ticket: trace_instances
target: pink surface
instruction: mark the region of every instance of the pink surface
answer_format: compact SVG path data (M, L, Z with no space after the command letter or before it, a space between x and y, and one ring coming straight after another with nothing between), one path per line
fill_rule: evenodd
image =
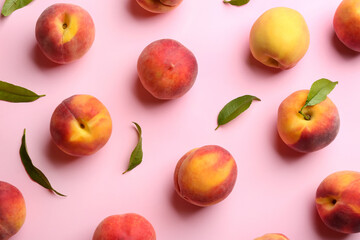
M328 230L317 215L314 200L316 188L327 175L338 170L359 170L358 138L360 134L359 121L360 114L355 100L359 94L360 56L345 48L335 37L332 27L333 14L340 1L311 1L311 5L300 1L275 0L267 1L252 1L244 7L225 5L220 1L184 1L175 11L161 15L150 14L141 9L134 0L80 1L63 1L80 5L92 15L96 28L95 42L89 52L80 60L68 65L57 65L48 61L37 49L34 30L36 21L43 10L55 2L51 0L35 1L6 18L0 17L0 80L23 86L46 96L33 103L12 104L0 101L0 180L9 182L19 188L26 200L27 216L24 226L12 240L35 239L43 240L90 239L98 223L108 215L132 212L141 214L153 224L159 239L171 240L198 239L252 239L269 232L282 232L292 240L359 239L359 234L345 235ZM283 99L296 90L309 88L314 81L323 77L340 82L329 96L337 106L341 117L340 131L334 142L324 149L310 154L298 154L286 147L279 138L276 129L277 108ZM225 148L234 156L238 166L238 178L234 189L227 199L217 205L206 208L193 207L179 198L173 188L173 172L178 159L190 149L214 143ZM81 158L69 157L58 150L50 140L49 123L52 112L63 99L80 92L93 95L106 105L113 119L113 134L106 146L95 155ZM298 10L307 21L311 36L310 48L304 58L292 70L276 71L263 66L250 56L248 44L249 31L253 23L264 11L277 6L286 6ZM162 102L154 99L140 85L136 70L137 59L144 47L153 41L162 38L177 39L195 54L199 65L199 73L193 88L180 99ZM23 167L18 154L23 128L27 130L28 151L35 165L45 173L56 190L69 196L65 198L54 195L30 180ZM239 118L215 131L217 114L228 101L245 94L251 94L261 98L262 102L256 102ZM127 166L129 157L138 139L132 121L138 122L143 128L144 162L131 172L121 175ZM1 7L5 0L0 0Z

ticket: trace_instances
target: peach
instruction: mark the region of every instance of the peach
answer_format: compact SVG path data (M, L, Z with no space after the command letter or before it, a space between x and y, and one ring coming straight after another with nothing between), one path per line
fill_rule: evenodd
M95 231L92 240L115 240L119 239L124 240L156 240L156 236L155 231L153 227L149 221L143 217L137 214L133 213L126 214L118 215L113 215L106 218L99 224Z
M286 98L280 105L278 111L277 130L283 142L293 149L300 152L312 152L323 148L330 144L334 140L338 133L340 124L340 120L337 108L334 104L328 97L322 102L318 104L304 108L303 113L311 118L307 121L299 112L299 111L305 103L309 92L308 90L301 90L295 92Z
M256 238L255 240L289 240L285 235L277 233L268 233L270 234L266 234L261 237Z
M26 209L25 202L23 196L19 190L14 186L6 182L0 181L0 240L7 240L18 232L24 223L26 215Z
M198 72L198 67L196 59L192 52L190 51L180 43L171 39L162 39L151 43L143 50L138 59L137 67L139 78L144 88L156 98L161 99L174 99L182 96L191 89L194 83Z
M346 46L351 49L355 51L360 52L360 28L358 27L360 24L360 0L343 0L338 7L334 15L333 22L333 27L336 34L340 41Z
M340 171L332 174L325 178L320 184L316 192L316 207L319 215L325 225L334 230L343 233L355 233L360 232L360 173L352 171Z
M105 145L111 135L112 129L112 123L110 115L107 109L99 100L92 96L88 95L75 95L66 99L55 109L51 118L50 126L50 130L53 141L61 150L70 155L77 156L82 156L94 154L96 152Z
M198 148L196 148L186 153L177 163L174 174L174 181L175 189L178 195L190 203L203 207L215 204L225 199L231 192L235 184L237 176L237 166L235 161L229 152L220 146L212 145L209 145Z
M176 8L182 1L183 0L136 0L139 5L146 10L153 13L165 13L170 11Z
M71 4L58 3L50 6L41 14L37 21L35 31L37 42L39 47L45 56L55 63L63 64L71 62L80 58L89 50L93 43L95 36L95 27L92 19L88 12L79 6Z
M289 69L295 66L305 55L308 49L310 41L310 36L308 28L304 18L299 12L293 9L284 7L276 7L268 10L259 17L252 26L249 39L250 49L253 57L265 65L271 67L283 69Z

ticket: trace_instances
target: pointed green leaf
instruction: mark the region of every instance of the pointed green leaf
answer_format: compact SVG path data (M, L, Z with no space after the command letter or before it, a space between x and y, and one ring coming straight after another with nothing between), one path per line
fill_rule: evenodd
M25 138L26 134L26 129L24 129L24 132L22 138L22 143L20 149L20 155L21 159L26 171L31 179L37 183L45 188L50 190L60 196L66 196L54 190L50 183L46 176L37 168L33 165L32 161L29 156L27 150L26 142Z
M140 164L142 161L143 156L142 145L142 131L140 126L135 122L133 122L135 125L136 126L139 138L138 142L131 154L129 163L128 168L123 174L129 171L130 171Z
M214 130L217 130L220 126L225 124L234 119L238 116L243 112L249 108L253 100L261 101L260 99L254 96L249 95L245 95L234 99L224 106L222 110L220 112L218 116L217 122L218 124L217 128Z
M241 6L246 4L251 0L225 0L222 2L227 3L228 3L235 6Z
M1 12L3 16L8 16L13 12L16 10L21 8L27 5L34 0L5 0L5 2L2 9L2 12Z
M18 86L2 81L0 81L0 100L17 103L20 102L31 102L36 100L41 97L46 96L44 95L38 95L35 93L25 88Z
M308 106L312 106L317 104L323 101L327 98L327 96L335 87L338 83L339 82L333 82L327 79L323 78L314 82L311 87L308 96L304 107Z

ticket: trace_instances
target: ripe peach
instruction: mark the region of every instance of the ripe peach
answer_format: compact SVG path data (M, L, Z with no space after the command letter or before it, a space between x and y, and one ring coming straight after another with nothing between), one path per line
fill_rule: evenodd
M24 199L20 191L14 186L6 182L0 181L0 240L7 240L18 232L22 226L25 220L26 214L26 208Z
M176 8L182 1L183 0L136 0L139 5L146 10L153 13L165 13L170 11Z
M154 42L147 46L142 52L139 57L137 65L138 74L141 82L145 89L151 93L155 97L159 99L174 99L183 96L193 85L197 76L198 68L197 62L195 56L185 47L180 43L171 39L162 39Z
M118 215L113 215L106 218L99 224L95 231L93 236L93 240L114 240L118 239L125 240L156 240L156 236L155 231L153 227L150 222L143 217L137 214L131 213L126 214Z
M47 8L40 16L37 21L35 31L37 41L39 47L45 56L46 56L55 63L63 64L71 62L82 57L91 47L95 37L95 27L92 19L88 12L81 7L71 4L58 3Z
M176 192L185 200L195 205L203 207L215 204L225 199L231 192L235 184L237 176L237 166L235 161L229 152L220 146L212 145L209 145L194 149L186 153L177 163L174 174L174 183Z
M316 207L322 221L330 228L336 231L344 233L355 233L360 232L360 173L352 171L339 171L330 175L323 180L316 191Z
M110 115L107 109L99 100L92 96L88 95L75 95L64 100L55 110L51 118L50 126L50 130L53 141L61 150L70 155L77 156L81 156L90 155L96 152L105 145L110 137L112 130L112 123Z
M305 115L309 115L311 119L307 120L299 113L299 111L305 103L309 92L308 90L301 90L295 92L286 98L280 105L278 111L277 129L280 136L284 143L295 150L301 152L312 152L324 148L334 140L338 133L340 124L340 120L337 108L334 104L328 97L322 102L313 106L306 107L303 111Z
M294 67L305 55L308 49L310 41L310 36L308 28L304 18L299 12L293 9L284 7L276 7L268 10L259 17L253 25L250 32L249 43L251 52L255 59L256 59L265 65L271 67L283 69L288 69Z
M268 233L270 234L266 234L261 237L254 239L257 240L289 240L285 235L277 233Z
M336 34L340 41L344 43L347 47L355 51L360 52L360 29L356 26L360 26L360 0L343 0L338 7L334 15L333 24L334 30Z

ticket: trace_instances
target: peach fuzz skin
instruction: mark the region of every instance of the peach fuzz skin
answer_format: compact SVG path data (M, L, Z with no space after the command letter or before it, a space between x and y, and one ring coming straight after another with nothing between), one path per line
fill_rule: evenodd
M35 33L38 45L43 54L52 61L56 63L63 64L69 63L82 57L91 47L95 38L95 27L92 19L88 12L80 7L72 4L68 4L58 3L60 4L55 4L45 9L38 19L35 28Z
M106 218L99 224L94 233L92 240L115 240L119 239L124 240L156 240L156 236L155 231L153 227L150 222L143 217L137 214L133 213L126 214L118 215L113 215Z
M202 146L204 147L194 149L186 153L177 163L174 174L174 183L176 191L180 197L192 204L203 207L215 204L225 199L231 192L235 184L237 176L237 166L235 161L229 152L223 148L215 145Z
M170 11L176 8L182 1L183 0L136 0L139 5L146 10L153 13L165 13Z
M360 0L343 0L338 7L334 15L333 23L333 27L336 34L340 41L349 48L355 51L360 52L360 28L358 27L360 24Z
M312 152L324 148L334 140L338 133L340 125L340 120L337 108L334 104L328 97L322 102L313 106L310 106L303 109L304 114L311 116L311 120L305 120L303 116L299 113L299 111L305 103L309 92L308 90L301 90L296 92L295 92L286 98L280 105L278 111L278 116L277 127L279 135L284 142L286 144L293 149L300 152Z
M325 178L318 187L316 194L316 207L320 217L325 224L327 226L333 230L343 233L355 233L360 232L360 173L352 171L340 171L332 174Z
M261 237L259 237L253 240L289 240L285 235L277 233L268 233L270 234L266 234Z
M0 240L7 240L18 232L24 223L26 215L26 208L24 199L20 191L14 186L8 183L0 181Z
M190 51L180 43L171 39L162 39L151 43L143 50L138 59L137 67L139 79L146 90L156 98L166 100L179 98L189 91L196 79L198 71L198 67L196 59L192 52Z
M88 95L75 95L64 100L55 110L51 118L50 126L50 130L53 141L61 150L70 155L77 156L84 156L93 154L103 147L111 136L112 128L112 123L110 115L107 109L99 100L92 96Z

